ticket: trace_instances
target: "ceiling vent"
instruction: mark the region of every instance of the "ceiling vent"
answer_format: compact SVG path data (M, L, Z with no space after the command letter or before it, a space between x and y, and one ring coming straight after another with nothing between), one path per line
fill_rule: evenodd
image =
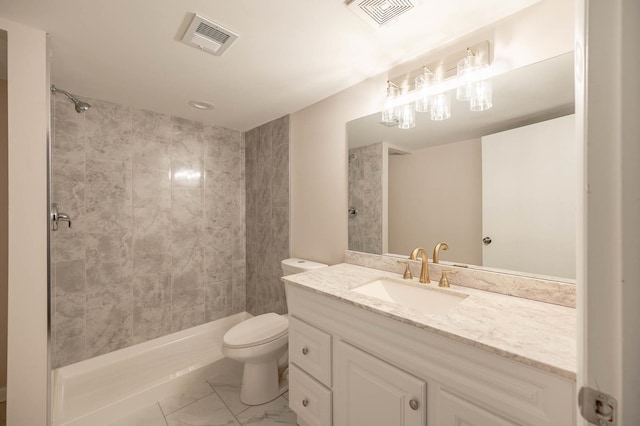
M189 45L196 47L208 53L219 56L237 39L238 35L227 29L201 16L194 14L191 22L184 34L181 41Z
M351 11L366 21L370 25L377 29L393 23L398 17L416 7L418 0L345 0L345 3Z

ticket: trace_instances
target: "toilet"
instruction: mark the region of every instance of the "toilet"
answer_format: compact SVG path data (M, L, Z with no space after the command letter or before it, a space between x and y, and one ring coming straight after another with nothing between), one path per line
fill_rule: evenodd
M274 313L267 313L247 319L228 330L223 337L223 354L228 358L244 363L240 400L247 405L259 405L272 400L288 390L288 383L286 370L288 363L288 317ZM283 260L281 264L284 276L324 267L328 265L301 259L291 258Z

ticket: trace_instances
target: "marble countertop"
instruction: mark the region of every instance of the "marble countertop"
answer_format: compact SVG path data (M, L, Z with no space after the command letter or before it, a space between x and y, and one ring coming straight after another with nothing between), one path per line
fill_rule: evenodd
M451 285L450 291L469 295L464 300L445 314L426 314L414 309L351 291L354 288L381 278L402 281L402 275L349 264L338 264L330 267L284 277L283 281L288 284L305 288L367 310L428 331L575 381L576 377L576 309L459 286ZM430 287L438 289L437 283L430 283ZM419 285L416 277L411 282Z

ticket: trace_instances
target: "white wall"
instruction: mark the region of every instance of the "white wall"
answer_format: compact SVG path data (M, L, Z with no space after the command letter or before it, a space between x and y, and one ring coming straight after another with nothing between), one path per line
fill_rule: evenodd
M291 255L330 264L341 263L348 244L347 226L348 176L346 134L345 122L376 112L381 98L381 88L386 80L386 76L377 76L291 115L290 151L291 161L290 203L291 207Z
M0 28L8 31L8 64L9 200L9 248L8 367L7 424L14 426L28 426L45 425L47 416L47 380L48 376L47 353L47 171L46 163L47 151L48 94L46 58L46 33L36 30L0 18Z
M347 245L347 207L348 194L347 167L346 122L379 111L386 76L381 75L354 86L291 115L291 252L292 256L309 258L331 264L341 262ZM428 53L416 60L390 70L389 76L393 77L442 57L448 51L456 51L476 42L489 39L494 50L495 65L502 72L574 50L574 0L545 0L503 21L497 26L460 39L443 48Z
M482 265L482 193L481 146L479 139L450 143L417 150L408 155L389 156L389 252L407 255L417 246L425 246L430 257L432 248L439 242L447 242L449 251L441 251L441 259L476 265Z

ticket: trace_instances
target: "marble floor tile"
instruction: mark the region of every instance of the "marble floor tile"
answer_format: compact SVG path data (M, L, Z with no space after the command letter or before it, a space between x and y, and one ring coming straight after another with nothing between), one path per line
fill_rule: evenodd
M108 424L108 426L167 426L164 416L158 404L154 403L114 422Z
M226 425L241 426L233 415L227 408L219 397L214 394L212 394L165 417L169 426L221 426Z
M289 403L284 397L280 397L269 403L258 406L251 407L241 413L237 417L238 421L244 426L252 425L265 426L293 426L297 425L297 417L295 413L289 409Z
M213 388L233 414L236 415L248 408L250 406L243 404L240 400L240 393L242 381L243 364L229 359L225 359L219 362L219 371L216 375L206 380Z
M182 392L159 401L160 406L165 416L170 414L213 393L212 387L206 382L192 384Z

